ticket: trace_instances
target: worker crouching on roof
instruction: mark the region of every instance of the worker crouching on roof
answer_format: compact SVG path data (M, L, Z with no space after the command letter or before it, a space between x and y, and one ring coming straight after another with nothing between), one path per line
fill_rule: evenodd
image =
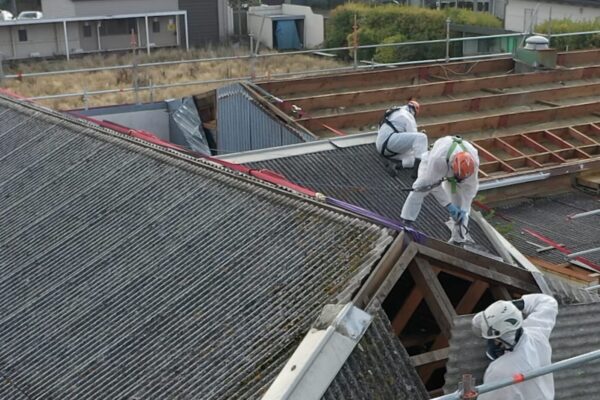
M518 374L528 372L551 364L552 351L549 338L556 321L558 306L556 300L550 296L542 294L531 294L514 301L498 301L489 306L486 310L475 315L472 321L472 328L475 333L488 341L486 354L492 361L486 369L484 377L484 384L502 381L513 378ZM480 395L478 400L554 400L554 383L552 374L547 374L536 378L518 383Z
M427 136L423 133L417 131L416 116L419 112L420 106L418 102L414 100L410 100L405 106L391 108L386 111L381 121L376 140L376 149L382 156L390 160L401 163L402 168L414 168L416 172L422 156L427 151L428 143Z
M478 175L479 159L477 151L470 143L458 137L447 136L437 140L430 151L423 156L423 160L419 167L417 180L413 183L412 189L403 206L401 217L408 224L414 222L419 215L423 201L431 191L439 203L448 210L452 221L451 226L452 234L450 243L463 243L471 240L468 234L468 221L471 204L478 190Z

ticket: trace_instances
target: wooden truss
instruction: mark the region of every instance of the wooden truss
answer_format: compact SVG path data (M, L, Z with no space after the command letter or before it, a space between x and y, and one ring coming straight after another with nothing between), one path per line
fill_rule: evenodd
M479 152L481 161L480 168L480 177L483 178L541 169L575 161L585 161L600 157L600 123L591 123L587 124L552 129L540 130L500 137L474 140L472 142Z
M425 243L417 243L409 239L407 235L401 233L355 298L355 304L368 310L376 309L389 299L393 289L405 274L409 274L415 283L399 308L388 311L393 330L407 348L419 343L428 350L410 356L425 385L436 369L444 367L448 356L448 342L454 319L458 315L471 314L487 291L495 299L510 299L525 293L540 292L530 272L518 267L428 238ZM404 336L405 328L418 312L418 308L423 300L431 312L440 332L426 332L418 338ZM459 301L452 302L448 293L439 278L440 273L448 274L468 282L468 287L462 295Z

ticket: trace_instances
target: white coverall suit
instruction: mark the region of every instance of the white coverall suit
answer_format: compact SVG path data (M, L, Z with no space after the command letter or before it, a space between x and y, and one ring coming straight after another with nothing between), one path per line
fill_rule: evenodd
M377 151L385 157L395 160L401 161L404 168L412 168L415 162L415 158L421 158L423 153L427 151L428 142L427 137L424 133L417 131L417 126L416 121L413 115L409 110L408 106L403 106L386 118L396 128L397 134L388 123L384 123L380 126L376 140L376 145ZM387 139L386 151L382 153L382 149Z
M522 296L524 303L523 313L525 318L522 323L523 333L512 352L507 352L489 364L484 376L484 383L498 382L507 378L511 378L518 373L523 373L551 364L552 350L549 341L550 334L555 324L558 311L558 306L556 300L550 296L542 294L531 294ZM552 373L543 376L480 395L477 400L554 400L554 382Z
M448 154L453 144L454 140L452 136L447 136L437 140L430 151L424 156L418 170L418 177L413 184L413 189L408 196L402 208L401 218L410 221L415 221L419 214L425 197L431 192L440 204L445 207L451 203L466 212L461 224L453 224L451 241L458 242L465 242L469 238L461 230L468 225L468 219L472 201L479 188L478 175L479 159L477 150L467 141L462 140L462 146L457 144L448 159ZM436 186L442 179L454 177L452 163L454 155L465 150L469 152L475 161L475 172L469 177L460 182L453 184L445 180L441 184Z

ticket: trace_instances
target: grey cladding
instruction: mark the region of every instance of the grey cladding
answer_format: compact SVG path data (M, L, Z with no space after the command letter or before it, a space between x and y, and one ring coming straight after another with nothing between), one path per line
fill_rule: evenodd
M347 300L393 238L386 229L343 215L198 160L193 161L155 150L132 139L95 128L72 118L0 97L0 318L0 398L21 400L25 398L82 399L258 399L299 343L325 303Z

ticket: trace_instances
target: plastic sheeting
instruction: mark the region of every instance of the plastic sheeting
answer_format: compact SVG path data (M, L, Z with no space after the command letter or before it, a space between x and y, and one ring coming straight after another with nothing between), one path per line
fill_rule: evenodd
M276 46L279 50L301 49L301 44L297 29L295 20L279 20L275 22L276 24L275 34L277 43Z
M207 139L206 134L203 129L201 120L192 97L180 99L172 99L166 101L169 115L170 141L194 151L207 155L211 155L211 151Z

